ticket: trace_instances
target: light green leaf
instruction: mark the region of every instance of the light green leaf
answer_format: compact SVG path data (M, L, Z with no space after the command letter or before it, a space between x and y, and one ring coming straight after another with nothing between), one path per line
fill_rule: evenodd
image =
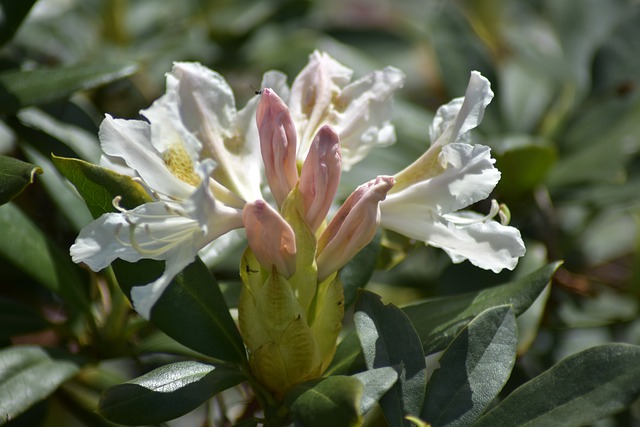
M112 200L117 196L121 196L120 205L125 208L132 208L152 200L141 185L128 176L119 174L108 169L77 159L58 157L54 155L52 159L54 164L67 179L72 182L85 201L94 218L96 218L105 213L115 211Z
M27 186L32 183L36 174L41 174L43 170L39 167L10 157L0 155L0 206L8 202L17 195Z
M217 366L193 361L186 361L163 366L133 380L107 389L101 397L98 410L101 415L111 421L126 425L144 425L155 424L174 419L191 411L215 395L244 381L244 375L234 368L224 365Z
M69 361L54 359L41 348L34 346L27 346L23 347L13 347L0 351L0 412L1 416L0 423L14 418L36 403L46 398L52 393L63 383L77 373L79 369L77 365Z
M380 402L385 418L390 426L410 425L404 417L408 415L419 416L424 401L426 382L426 363L420 339L408 318L402 311L392 304L384 305L378 295L365 291L361 291L355 306L354 320L355 326L362 348L367 368L371 370L384 367L398 367L398 381L383 397Z
M16 207L11 202L0 207L0 255L42 285L61 296L65 301L82 310L86 310L90 307L87 290L80 278L78 269L71 261L67 250L57 247L47 237L34 223Z
M306 427L345 426L359 426L362 422L362 416L359 410L363 388L362 384L357 378L341 376L333 376L324 379L307 382L295 386L285 397L285 403L290 407L295 421Z
M364 388L360 406L361 413L366 414L380 399L398 380L398 372L392 367L384 367L370 370L369 370L353 375L352 377L356 378L362 383Z
M466 328L456 337L439 360L440 368L435 371L428 383L426 397L421 418L434 427L441 426L469 426L479 417L498 394L508 379L515 362L517 341L517 328L515 316L509 306L499 306L485 311L468 324Z
M136 71L137 66L129 62L125 63L113 61L108 62L74 65L48 69L44 68L26 71L18 70L7 71L0 73L0 113L12 114L24 107L43 104L67 97L77 90L96 87L132 74Z
M525 425L546 427L561 426L565 427L588 425L599 419L616 413L624 409L640 396L640 347L624 344L609 344L588 349L565 359L542 374L521 386L513 392L489 412L479 419L475 426L479 427L498 426L504 427Z

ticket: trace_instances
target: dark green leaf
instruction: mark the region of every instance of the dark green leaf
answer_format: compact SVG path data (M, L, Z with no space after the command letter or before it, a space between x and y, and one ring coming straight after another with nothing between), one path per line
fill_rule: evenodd
M472 424L484 411L500 391L508 379L515 362L517 342L517 326L515 316L509 306L501 306L487 310L476 317L453 341L439 360L440 368L435 371L428 383L425 404L420 418L428 422L432 426L467 426Z
M9 157L0 155L0 205L5 204L18 194L27 186L32 183L36 173L41 175L42 171L40 167Z
M0 15L2 18L0 21L0 47L9 41L10 41L37 0L22 0L18 1L14 0L0 0Z
M338 277L344 288L345 306L349 306L355 299L357 289L365 286L369 281L373 274L381 247L381 232L380 228L372 241L366 246L339 271Z
M640 396L640 347L623 344L609 344L592 348L566 358L547 371L518 388L494 408L478 420L474 426L499 426L503 427L516 426L580 426L590 424L597 420L623 410Z
M99 413L106 418L111 421L127 425L143 425L154 424L174 419L191 411L213 396L244 381L245 377L236 369L224 365L218 366L192 361L174 363L154 370L138 378L116 386L108 388L102 395L99 405Z
M152 310L151 319L154 324L170 337L191 349L220 360L242 363L246 360L244 345L217 283L215 279L201 260L197 259L174 278ZM113 264L120 286L129 295L131 287L150 283L160 276L164 268L162 261L142 260L132 264L117 259Z
M392 304L384 305L379 295L361 290L355 306L354 321L357 334L361 343L366 364L369 370L384 367L397 367L399 376L398 381L381 399L380 404L388 424L392 426L410 425L409 421L405 420L406 415L419 416L424 401L426 382L426 363L420 339L408 318L402 311Z
M0 298L0 340L6 338L17 335L25 334L41 330L50 326L48 322L39 315L35 310L28 306L19 303L15 301L4 298Z
M341 376L333 376L324 379L307 382L296 386L286 395L285 402L290 408L296 422L305 427L344 426L351 426L362 425L362 416L359 410L363 388L362 384L357 378Z
M560 264L559 262L554 262L516 281L475 292L449 297L430 299L403 308L403 310L411 320L421 338L426 355L444 349L468 322L487 309L501 305L511 305L516 317L524 312L536 299L543 290Z
M11 202L0 207L0 256L4 258L41 284L62 297L69 303L82 310L88 309L89 301L86 288L80 278L77 267L71 262L67 249L56 247L39 228L18 209Z
M51 394L64 382L78 372L78 366L70 361L56 360L49 356L42 348L33 346L13 347L0 351L0 412L3 421L12 419Z
M151 200L141 185L128 176L119 174L108 169L77 159L52 156L53 163L68 180L72 182L85 201L94 218L96 218L105 213L115 211L112 200L117 196L121 196L120 206L130 209Z
M56 100L65 98L77 90L96 87L132 74L136 71L137 66L130 63L106 62L74 65L48 69L38 69L25 71L15 70L0 73L0 113L14 113L20 109L28 106L45 104Z
M559 262L554 262L516 281L479 291L451 297L428 299L403 308L421 338L424 350L427 355L444 349L451 341L473 318L486 309L501 305L511 305L514 312L517 316L524 312L535 300L545 287L560 264ZM342 374L356 372L364 369L364 362L357 337L354 331L345 336L339 345L333 360L325 374Z
M367 413L380 399L398 380L398 372L392 367L384 367L365 371L352 376L357 379L362 383L364 388L360 406L360 409L363 414Z

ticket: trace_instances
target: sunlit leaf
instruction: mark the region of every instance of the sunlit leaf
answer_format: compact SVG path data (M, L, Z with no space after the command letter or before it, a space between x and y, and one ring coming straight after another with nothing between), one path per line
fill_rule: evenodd
M85 201L95 219L104 213L116 211L112 200L117 196L121 196L120 205L125 208L132 208L151 200L141 185L128 176L119 174L108 169L77 159L65 158L52 156L53 163L68 180L72 182Z
M218 393L238 384L246 379L237 369L223 365L219 366L192 361L187 361L170 364L156 369L142 376L122 384L107 389L101 397L98 410L101 415L111 421L126 425L144 425L155 424L174 419L191 411Z
M354 320L355 326L362 348L367 368L371 370L384 367L396 367L398 371L398 381L383 397L380 402L385 418L390 426L410 425L404 418L407 415L419 416L423 403L426 383L426 364L421 342L406 314L392 304L384 305L378 295L365 291L361 291L355 306Z
M70 361L54 359L41 348L33 346L7 348L0 351L0 412L3 421L12 419L51 394L63 383L79 371L78 365Z
M332 376L320 380L303 383L296 386L287 394L285 401L290 408L295 421L306 427L343 426L354 426L361 425L362 417L360 410L360 403L364 385L357 379L352 377L338 376Z
M574 426L588 425L601 418L617 413L625 408L640 396L640 347L623 344L609 344L591 348L567 358L514 391L488 413L480 418L474 426L482 427L495 426L505 427L526 425L531 427Z
M483 312L471 322L467 326L452 342L439 360L440 367L433 374L428 383L426 397L421 418L434 426L469 426L480 416L500 391L509 377L515 361L517 341L517 328L515 316L509 306L500 306Z
M360 406L361 413L366 414L380 399L398 380L398 372L392 367L384 367L370 370L369 370L353 375L353 377L358 379L362 383L364 388Z
M21 192L27 186L32 183L36 174L41 174L43 170L39 167L10 157L0 155L0 205L5 204Z

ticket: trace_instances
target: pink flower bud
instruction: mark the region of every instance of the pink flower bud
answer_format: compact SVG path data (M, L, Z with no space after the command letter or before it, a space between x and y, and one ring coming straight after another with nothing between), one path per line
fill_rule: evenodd
M343 266L365 246L373 239L380 221L379 202L383 201L395 182L392 176L380 176L375 179L359 186L346 200L329 224L319 239L317 253L318 281L321 282Z
M259 132L261 151L265 167L266 176L272 193L279 207L297 183L298 177L296 159L296 130L286 105L270 88L264 88L256 113L256 120Z
M288 278L295 274L296 264L296 245L294 232L290 225L268 204L261 199L254 202L245 204L242 215L249 245L259 263L266 268L274 268L282 275Z
M326 125L321 127L314 139L301 171L299 188L302 196L306 222L314 232L318 228L328 213L339 184L341 173L341 158L339 137L330 126Z

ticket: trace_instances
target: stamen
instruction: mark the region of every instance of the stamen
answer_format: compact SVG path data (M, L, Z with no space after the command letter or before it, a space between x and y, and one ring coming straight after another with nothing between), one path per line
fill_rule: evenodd
M497 215L501 212L501 207L495 199L492 199L491 204L491 209L489 213L483 217L467 218L456 215L447 214L443 215L445 219L459 226L465 226L486 221L491 220Z

